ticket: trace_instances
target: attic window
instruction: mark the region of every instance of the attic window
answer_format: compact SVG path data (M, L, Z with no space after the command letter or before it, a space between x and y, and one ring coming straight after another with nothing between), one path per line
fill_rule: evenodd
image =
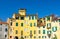
M24 17L21 17L21 20L24 20Z
M16 19L19 19L19 16L16 16Z
M50 18L48 15L47 20L47 21L51 19Z

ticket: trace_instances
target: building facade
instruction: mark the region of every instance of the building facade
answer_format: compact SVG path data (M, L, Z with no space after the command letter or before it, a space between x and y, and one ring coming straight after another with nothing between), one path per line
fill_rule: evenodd
M12 18L8 18L7 23L9 24L8 29L9 30L8 33L9 31L8 35L8 39L59 39L60 37L59 38L60 31L59 33L60 29L60 18L55 16L56 15L52 15L46 16L43 18L39 18L38 20L38 15L36 14L31 14L27 15L26 13L26 9L20 9L18 13L19 14L13 14Z
M38 20L37 14L26 15L26 9L20 9L18 13L19 14L13 14L12 18L8 18L7 23L8 21L9 27L9 39L37 39L36 35L37 36L36 32L37 30L37 18Z
M0 20L0 39L8 39L8 23L4 22L1 22Z

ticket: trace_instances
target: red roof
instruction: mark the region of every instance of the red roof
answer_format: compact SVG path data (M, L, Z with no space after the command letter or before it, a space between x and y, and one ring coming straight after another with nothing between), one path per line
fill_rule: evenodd
M0 24L9 24L6 22L0 22Z

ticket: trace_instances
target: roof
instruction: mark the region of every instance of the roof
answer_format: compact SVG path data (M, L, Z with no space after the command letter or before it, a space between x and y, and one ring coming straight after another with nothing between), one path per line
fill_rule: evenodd
M0 22L0 24L9 24L6 22Z

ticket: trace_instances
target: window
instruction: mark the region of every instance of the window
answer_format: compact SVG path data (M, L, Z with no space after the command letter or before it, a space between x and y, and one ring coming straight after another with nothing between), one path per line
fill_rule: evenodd
M44 36L41 37L44 38Z
M12 36L9 37L12 38Z
M30 23L31 28L32 27L32 23Z
M42 36L42 38L46 38L46 36Z
M43 30L43 34L45 34L45 30Z
M52 27L52 31L55 32L57 31L57 27Z
M18 23L16 23L16 26L18 26Z
M32 30L31 29L30 34L32 34Z
M6 33L8 31L6 27L5 29Z
M46 39L46 36L45 37Z
M29 20L32 20L32 16L31 17L30 15Z
M24 20L24 17L21 17L21 20Z
M16 16L16 19L19 19L19 16Z
M36 26L36 23L34 23L34 26Z
M23 26L23 23L21 23L21 26Z
M45 26L42 27L45 28Z
M47 31L47 34L51 34L51 31Z
M12 26L12 22L10 22L11 27Z
M34 21L36 18L36 16L34 16Z
M32 38L32 36L29 37Z
M41 36L38 37L41 38Z
M35 36L34 36L34 39L37 37Z
M32 20L34 20L34 16L32 16Z
M16 29L16 34L18 34L18 31Z
M30 19L31 20L35 20L37 18L34 16L30 16L29 20Z
M47 28L51 28L51 23L48 23L47 26Z
M51 20L50 19L49 15L47 18L47 21Z
M25 37L26 39L26 36Z
M8 35L5 35L5 39L7 36Z
M23 35L23 31L21 31L21 35Z
M40 31L39 29L39 33L40 35Z
M34 34L36 34L36 30L34 30Z

